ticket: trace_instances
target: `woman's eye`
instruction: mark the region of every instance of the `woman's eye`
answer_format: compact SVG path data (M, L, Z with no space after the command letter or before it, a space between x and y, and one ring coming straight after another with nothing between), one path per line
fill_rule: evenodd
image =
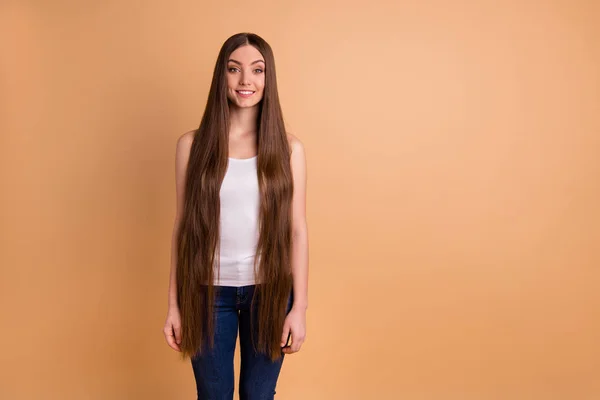
M227 69L229 70L227 71L232 72L236 72L238 69L235 67L231 67ZM260 68L258 68L254 70L255 72L262 73L264 72L264 70Z

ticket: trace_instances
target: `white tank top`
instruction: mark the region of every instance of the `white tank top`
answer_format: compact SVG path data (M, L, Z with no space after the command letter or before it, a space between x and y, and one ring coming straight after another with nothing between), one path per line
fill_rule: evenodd
M229 158L228 165L220 190L220 280L216 270L214 284L218 286L243 286L255 284L254 269L253 265L259 236L258 219L260 205L257 172L257 156L246 159Z

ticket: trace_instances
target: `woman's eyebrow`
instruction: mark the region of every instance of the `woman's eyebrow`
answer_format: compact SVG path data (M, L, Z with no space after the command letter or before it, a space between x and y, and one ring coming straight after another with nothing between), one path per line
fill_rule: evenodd
M231 59L229 59L228 62L232 62L238 64L238 65L242 65L242 63L238 61ZM260 62L264 63L264 61L259 59L260 60L257 60L251 63L250 65L252 65Z

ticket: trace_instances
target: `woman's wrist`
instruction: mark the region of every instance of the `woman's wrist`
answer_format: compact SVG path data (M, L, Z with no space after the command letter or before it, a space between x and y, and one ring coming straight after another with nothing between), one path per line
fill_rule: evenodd
M292 307L293 309L297 309L301 310L306 311L308 307L308 305L306 301L294 301Z

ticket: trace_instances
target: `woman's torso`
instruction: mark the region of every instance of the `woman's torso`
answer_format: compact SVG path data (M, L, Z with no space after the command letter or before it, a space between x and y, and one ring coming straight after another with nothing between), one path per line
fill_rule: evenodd
M255 284L254 269L254 261L259 234L258 223L260 200L256 164L257 156L245 159L229 158L227 170L220 189L220 244L219 248L220 256L220 277L215 273L215 285L222 286L243 286Z

